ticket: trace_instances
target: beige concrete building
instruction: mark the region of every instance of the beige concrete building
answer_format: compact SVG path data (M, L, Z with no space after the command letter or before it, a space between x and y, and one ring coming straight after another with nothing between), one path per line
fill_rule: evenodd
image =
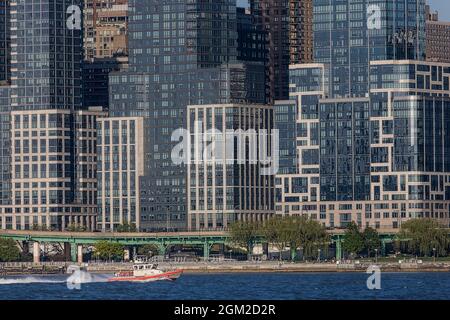
M12 174L11 183L12 205L1 207L1 229L7 229L26 230L37 227L55 230L63 230L72 225L94 231L96 215L96 129L95 125L97 116L105 116L101 110L95 109L73 112L69 110L55 110L12 111L11 115L11 135L12 139L11 162Z
M404 221L414 218L435 218L448 227L450 223L450 141L448 134L450 127L450 64L406 60L402 61L371 61L370 66L371 87L367 97L327 99L327 82L324 76L324 64L291 65L291 100L277 102L274 108L276 126L280 131L280 171L275 180L276 213L282 215L305 215L330 228L345 228L352 220L362 228L371 227L378 229L398 229Z
M128 34L127 30L128 26L128 0L84 0L84 37L85 59L90 60L97 58L106 58L118 55L128 55L127 40Z
M274 174L264 172L266 168L261 161L269 159L262 154L263 150L267 151L272 142L270 138L272 133L270 124L273 120L273 113L272 106L244 104L220 104L216 105L198 105L188 106L188 131L190 135L190 147L184 146L191 150L188 162L187 186L188 206L188 230L217 230L226 229L229 224L239 220L244 221L264 221L274 214L273 180ZM258 134L266 135L267 140L263 140Z
M427 6L426 36L426 59L429 61L450 63L450 22L446 21L439 21L439 17L438 12L431 12L429 6Z
M112 117L98 119L97 125L98 175L98 214L97 225L98 229L105 232L113 231L120 225L126 224L135 225L138 229L140 226L140 177L144 175L143 124L143 118L139 117Z
M313 62L313 0L289 0L289 37L290 59L290 64L309 63Z

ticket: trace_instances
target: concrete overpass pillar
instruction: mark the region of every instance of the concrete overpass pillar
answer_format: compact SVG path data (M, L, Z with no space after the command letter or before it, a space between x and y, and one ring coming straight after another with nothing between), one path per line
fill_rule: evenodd
M64 256L66 261L71 261L71 244L68 242L64 242Z
M386 242L383 238L381 241L381 256L385 256L386 254Z
M28 254L29 252L29 242L27 241L22 241L22 251L24 254Z
M77 260L78 264L82 264L83 262L83 246L79 244L77 246Z
M70 245L70 249L71 261L75 263L76 261L77 263L77 248L76 244L73 243Z
M35 264L39 264L40 262L40 246L39 242L33 242L33 261Z
M297 257L297 248L296 248L292 246L290 248L290 255L291 261L295 261Z
M130 249L131 248L128 247L124 248L124 261L130 261Z
M342 244L341 239L337 239L339 240L336 240L336 253L335 251L336 256L336 260L339 261L342 259Z
M165 256L166 252L166 248L163 244L159 244L161 245L158 245L158 254L161 255Z
M207 243L204 243L204 247L203 254L205 260L209 259L210 251L210 247L211 247L209 243L205 242Z
M269 244L267 243L262 243L262 251L263 255L264 255L268 256L269 252Z

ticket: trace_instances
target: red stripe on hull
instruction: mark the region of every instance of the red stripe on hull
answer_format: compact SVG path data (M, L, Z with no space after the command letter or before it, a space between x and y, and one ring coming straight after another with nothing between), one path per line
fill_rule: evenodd
M160 279L175 280L179 277L180 277L183 271L184 270L177 270L169 272L168 272L157 275L150 276L146 276L134 277L135 276L129 277L114 277L107 280L110 282L118 282L123 281L121 282L129 281L133 282L134 281L138 282L141 281L153 280Z

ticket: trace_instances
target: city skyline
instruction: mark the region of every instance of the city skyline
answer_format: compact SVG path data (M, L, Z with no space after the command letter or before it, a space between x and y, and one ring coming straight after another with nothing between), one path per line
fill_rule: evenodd
M124 224L131 225L144 232L160 231L225 229L235 221L264 220L276 213L282 216L300 213L329 227L344 227L354 220L362 227L387 225L397 229L402 221L414 217L448 218L447 162L440 157L447 154L446 125L433 118L421 119L421 104L430 104L446 120L449 79L446 52L440 49L447 39L444 30L425 9L426 0L383 0L383 6L374 5L371 0L342 0L331 3L327 0L306 0L300 4L293 0L251 0L247 9L238 8L235 0L169 0L163 3L157 0L110 0L106 2L85 2L86 29L83 33L81 0L35 0L43 4L44 13L20 0L11 3L14 26L9 28L9 3L5 2L2 30L4 54L0 62L2 74L2 147L1 224L3 228L28 229L37 224L59 230L74 226L113 232ZM220 164L175 162L176 145L188 143L188 138L176 136L177 129L195 129L202 120L203 131L212 143L209 130L225 131L231 129L244 135L253 130L275 130L282 143L270 143L267 154L278 167L269 175L263 175L263 161L254 162L249 155L261 146L247 136L247 145L230 139L247 161ZM60 3L58 21L49 26L41 24L53 4ZM184 149L196 153L195 144ZM36 38L52 45L43 47ZM410 104L405 106L405 95L410 97ZM415 129L424 122L427 128ZM83 60L83 50L90 55Z

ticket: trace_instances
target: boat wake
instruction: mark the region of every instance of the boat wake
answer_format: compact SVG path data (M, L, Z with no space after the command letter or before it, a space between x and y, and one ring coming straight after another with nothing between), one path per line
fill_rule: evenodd
M0 278L0 285L28 284L70 284L74 285L81 284L95 283L108 282L108 275L97 274L93 275L86 272L80 271L82 272L75 272L74 274L65 276L49 276L37 277L39 276L14 277Z
M19 278L0 278L0 285L22 284L45 283L65 283L67 279L53 279L42 277L21 277Z

